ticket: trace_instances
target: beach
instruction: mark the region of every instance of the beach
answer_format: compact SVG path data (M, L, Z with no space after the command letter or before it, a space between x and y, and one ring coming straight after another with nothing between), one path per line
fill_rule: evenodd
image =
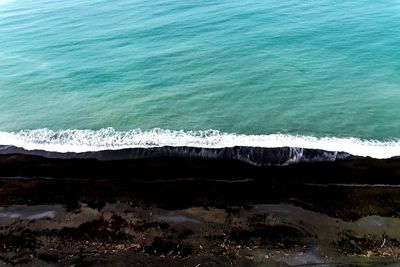
M71 159L57 159L49 157L18 154L2 154L0 158L0 183L1 263L8 265L113 266L124 266L128 264L136 266L222 266L231 265L254 266L262 265L279 266L317 265L335 266L339 264L357 266L395 266L400 257L399 212L400 187L388 181L397 181L399 160L345 159L329 162L306 162L285 166L257 166L238 160L170 156L125 160Z
M371 1L295 0L209 0L205 1L159 0L74 0L64 1L42 0L0 0L0 266L311 266L400 266L400 67L400 0Z

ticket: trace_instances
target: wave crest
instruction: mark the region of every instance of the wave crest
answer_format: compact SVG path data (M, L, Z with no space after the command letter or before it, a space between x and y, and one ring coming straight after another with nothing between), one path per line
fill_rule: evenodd
M327 137L319 138L310 136L288 135L280 134L258 135L249 135L228 133L224 133L216 130L196 131L179 131L159 129L146 130L136 129L128 131L117 131L111 127L98 130L84 130L72 129L55 131L47 129L24 130L17 132L0 132L0 145L7 145L21 147L27 150L42 150L56 152L81 152L124 149L127 148L145 148L169 146L174 147L180 147L185 146L189 147L216 148L233 147L238 146L272 148L282 147L303 148L345 152L357 156L367 156L377 158L388 158L400 155L400 140L382 142L375 140L364 140L356 138L345 138Z

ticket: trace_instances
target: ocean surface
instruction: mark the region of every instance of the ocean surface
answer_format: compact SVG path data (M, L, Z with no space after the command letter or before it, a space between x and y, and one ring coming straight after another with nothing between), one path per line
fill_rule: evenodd
M220 147L240 145L270 147L289 146L344 151L354 154L381 158L400 155L400 0L363 0L345 1L323 0L276 0L270 1L226 0L119 0L115 1L97 0L40 0L8 1L0 0L0 145L14 145L32 149L42 149L62 151L77 151L170 145L181 146Z

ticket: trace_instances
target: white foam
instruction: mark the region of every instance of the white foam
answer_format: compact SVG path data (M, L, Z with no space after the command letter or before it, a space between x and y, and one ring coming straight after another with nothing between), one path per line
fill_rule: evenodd
M0 0L0 6L3 6L11 2L13 0Z
M188 146L193 147L216 148L240 146L261 147L272 148L285 146L315 149L320 149L330 151L341 151L360 156L367 156L377 158L388 158L400 155L400 140L387 141L363 140L356 138L338 138L326 137L320 138L308 136L288 135L281 134L259 135L250 135L223 133L215 130L199 131L177 131L157 129L146 131L138 129L123 132L114 130L112 127L99 130L69 130L53 131L48 129L26 130L15 132L0 132L0 145L11 145L24 148L28 150L42 150L58 152L79 152L122 149L125 148L144 148L166 146Z

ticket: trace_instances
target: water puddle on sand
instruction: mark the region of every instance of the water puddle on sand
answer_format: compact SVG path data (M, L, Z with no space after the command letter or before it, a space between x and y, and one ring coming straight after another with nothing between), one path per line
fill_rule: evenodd
M5 219L29 220L33 220L48 219L54 220L57 215L57 211L53 208L55 207L51 208L48 206L36 206L30 207L22 206L18 207L13 206L15 207L0 208L0 220Z
M192 218L187 216L181 215L173 215L169 216L161 216L158 218L162 221L164 221L170 223L194 223L196 224L203 223L203 222L197 219Z

